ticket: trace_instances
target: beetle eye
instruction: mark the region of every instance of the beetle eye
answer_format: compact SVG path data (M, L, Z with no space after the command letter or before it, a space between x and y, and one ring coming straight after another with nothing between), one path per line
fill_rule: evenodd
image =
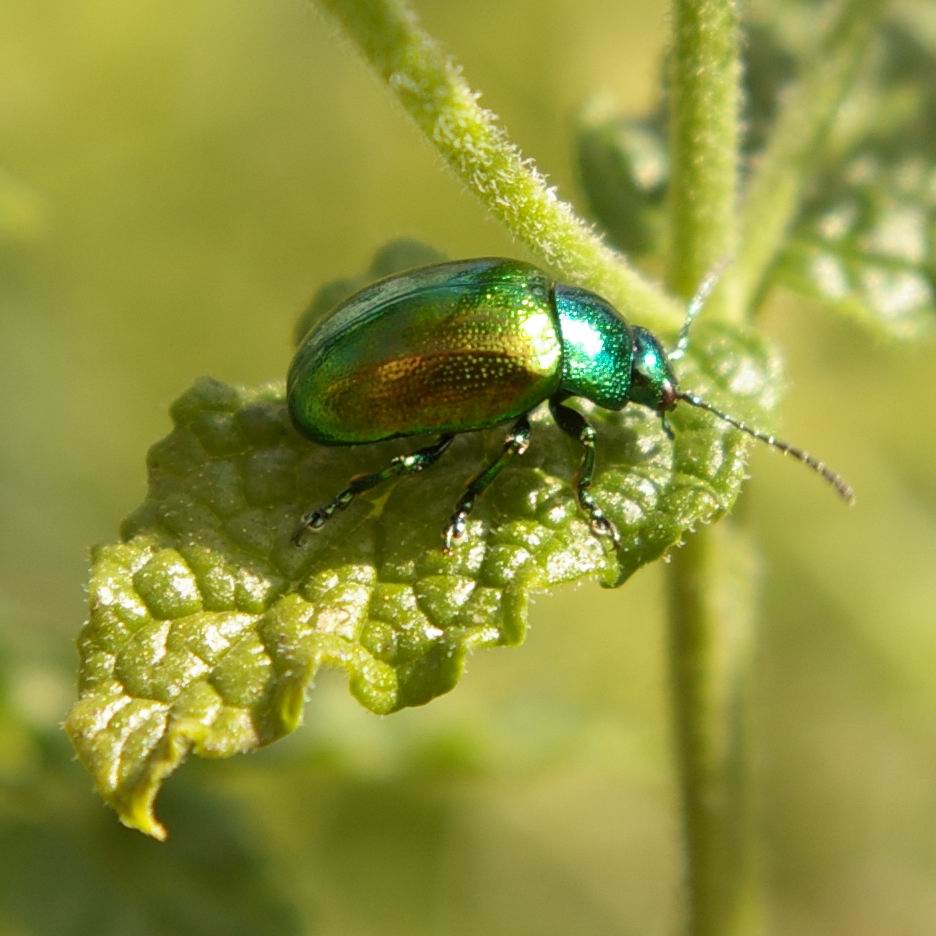
M661 413L674 408L678 400L678 394L673 384L667 381L663 384L661 396L660 407Z
M644 386L654 381L657 370L658 361L652 350L647 350L641 353L641 349L638 348L632 367L633 380L639 385Z

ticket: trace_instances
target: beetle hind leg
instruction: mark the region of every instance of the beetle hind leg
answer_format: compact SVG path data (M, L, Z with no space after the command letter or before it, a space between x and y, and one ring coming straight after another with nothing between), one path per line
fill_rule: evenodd
M552 415L561 430L579 442L583 448L582 462L576 478L576 491L579 504L583 511L587 514L592 531L598 536L609 538L615 549L619 549L621 542L620 535L616 527L604 514L589 491L595 469L595 430L579 412L563 405L559 400L551 399L549 404Z
M398 476L417 473L431 466L450 446L454 438L454 434L446 434L441 436L432 444L405 455L396 456L387 467L377 472L353 477L347 487L326 504L303 515L298 528L291 539L295 546L301 546L307 532L320 530L336 512L347 508L356 496Z
M515 422L505 441L503 450L499 457L469 481L463 494L457 504L450 521L443 532L444 550L446 554L450 553L455 543L463 539L467 526L467 519L475 504L476 500L493 481L513 457L523 454L529 446L531 431L531 426L526 414Z

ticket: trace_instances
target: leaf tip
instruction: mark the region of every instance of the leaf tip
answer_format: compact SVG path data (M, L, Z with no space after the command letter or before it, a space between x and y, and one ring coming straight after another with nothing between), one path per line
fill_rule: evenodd
M133 796L126 806L117 807L119 822L128 828L136 830L160 842L165 842L169 836L165 827L156 817L153 807L155 802L156 790L152 787Z

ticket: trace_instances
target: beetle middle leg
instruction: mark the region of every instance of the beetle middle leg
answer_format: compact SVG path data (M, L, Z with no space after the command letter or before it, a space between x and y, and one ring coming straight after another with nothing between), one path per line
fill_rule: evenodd
M339 510L346 509L356 496L377 486L382 483L395 477L419 472L431 466L450 446L454 438L454 434L443 434L432 444L405 455L396 456L387 467L377 472L353 477L346 488L330 501L317 509L306 513L302 518L299 527L293 536L292 541L296 546L300 546L308 530L317 531Z
M621 544L620 536L615 526L605 515L593 498L589 490L591 484L595 466L595 430L579 412L564 405L556 399L551 399L549 403L551 413L561 430L579 442L583 447L583 458L576 479L577 498L581 508L588 516L592 531L597 535L609 538L616 550Z
M449 523L443 532L444 552L451 552L453 544L463 538L467 525L467 518L474 506L476 500L492 482L514 456L521 455L528 449L531 433L531 426L528 418L525 414L517 420L506 438L503 450L500 456L470 480L463 495L459 500Z

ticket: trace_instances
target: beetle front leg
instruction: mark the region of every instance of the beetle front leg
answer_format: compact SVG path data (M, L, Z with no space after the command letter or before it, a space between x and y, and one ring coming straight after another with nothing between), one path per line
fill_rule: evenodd
M588 516L592 531L597 535L609 538L615 549L619 549L621 541L617 528L604 514L588 490L591 485L595 464L595 445L596 433L594 429L579 412L563 405L557 400L551 399L549 403L551 413L561 430L579 442L583 447L583 457L576 481L577 498L582 509Z
M346 509L356 496L394 477L419 472L431 466L450 446L454 438L454 434L446 434L439 437L435 443L408 454L395 457L386 468L380 471L352 478L348 486L331 501L317 509L306 513L302 518L299 527L291 539L295 546L301 546L307 530L318 531L339 510Z
M467 518L474 506L476 500L491 483L513 457L524 453L530 445L531 426L526 415L516 421L506 439L502 453L497 459L469 481L464 494L459 500L450 522L443 532L444 550L446 554L450 553L455 543L463 538L467 524Z

